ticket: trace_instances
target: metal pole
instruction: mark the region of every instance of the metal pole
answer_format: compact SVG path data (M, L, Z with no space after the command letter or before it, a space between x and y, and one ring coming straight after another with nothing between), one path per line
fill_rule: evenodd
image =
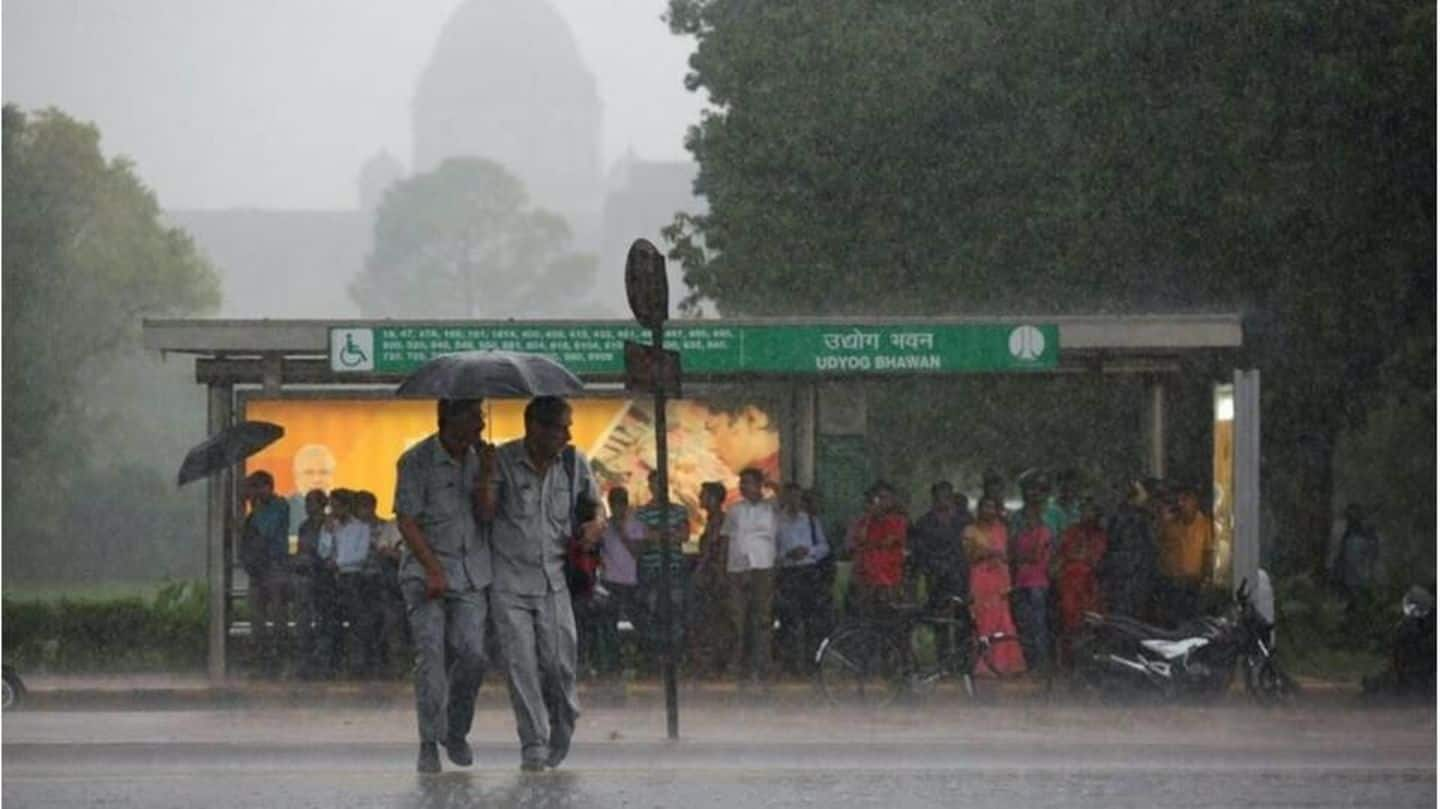
M1247 579L1253 593L1260 566L1260 444L1261 432L1260 409L1260 371L1252 369L1248 371L1236 370L1233 375L1234 391L1234 449L1233 453L1234 525L1232 560L1232 580L1236 586Z
M207 480L206 564L208 588L208 641L207 674L211 683L220 683L225 679L227 664L228 614L229 513L234 474L227 470ZM230 425L233 401L232 388L229 384L210 384L208 392L207 433L212 436Z
M664 652L663 659L668 738L672 740L678 739L678 702L673 624L674 620L671 579L672 550L671 546L670 505L668 493L668 432L666 408L664 360L662 355L657 366L654 400L657 469L659 490L657 494L660 513L661 569L660 573L661 609L661 630L664 636ZM652 328L652 345L663 350L663 328Z
M1153 477L1164 478L1166 473L1166 387L1163 379L1156 377L1148 380L1148 393L1145 417L1146 439L1146 463L1148 474Z

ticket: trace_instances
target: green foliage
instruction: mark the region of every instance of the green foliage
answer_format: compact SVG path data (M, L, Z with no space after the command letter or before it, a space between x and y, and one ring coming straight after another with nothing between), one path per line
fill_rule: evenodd
M666 233L694 291L690 306L706 298L728 315L1238 310L1246 313L1248 357L1264 373L1265 489L1296 493L1273 501L1302 566L1317 568L1329 532L1332 462L1338 436L1361 422L1378 395L1401 383L1433 390L1434 342L1429 353L1408 351L1411 384L1381 377L1386 361L1412 337L1435 332L1435 4L1415 0L1360 4L1335 0L1065 2L1047 4L670 0L671 29L698 41L687 86L705 89L715 106L687 137L687 145L701 164L696 191L708 198L709 213L678 216ZM1090 425L1077 419L1056 429L1055 445L1084 436Z
M1296 673L1327 678L1354 680L1383 668L1395 627L1401 616L1399 607L1404 588L1384 587L1359 601L1350 610L1336 593L1307 573L1278 579L1275 584L1277 616L1277 648L1286 667Z
M5 660L25 672L108 672L162 670L196 670L204 667L208 613L206 588L201 582L169 581L149 600L134 595L100 599L22 600L8 597L3 600L3 643Z
M5 568L8 581L29 577L67 579L75 569L109 578L164 573L169 560L186 558L188 545L153 546L174 536L196 513L194 500L177 496L143 460L154 460L159 447L172 448L164 464L179 463L174 444L194 439L178 412L194 405L192 380L177 395L175 381L184 374L177 364L165 373L140 356L141 317L186 315L212 310L219 302L219 280L185 233L162 223L159 205L125 158L105 159L97 130L53 109L27 114L11 104L3 110L3 323ZM118 486L129 499L116 500Z
M3 435L5 463L74 449L73 436L55 427L77 411L76 392L105 356L138 344L141 317L189 314L215 307L219 300L219 280L183 231L162 225L157 201L124 158L106 161L99 149L99 131L52 109L29 115L8 104L3 111L4 211L4 385L7 409Z
M508 318L535 309L556 294L575 295L594 285L595 257L568 252L571 230L560 215L530 207L522 183L497 163L477 158L451 158L432 171L398 183L387 192L376 216L374 248L364 269L351 286L351 295L366 314L383 316Z

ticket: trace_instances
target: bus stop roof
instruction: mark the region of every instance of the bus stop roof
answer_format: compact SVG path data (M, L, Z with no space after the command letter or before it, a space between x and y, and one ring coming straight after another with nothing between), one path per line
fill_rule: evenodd
M1005 363L962 366L958 370L999 371L1025 370L1163 373L1175 370L1179 356L1194 352L1239 349L1243 342L1242 316L1237 313L1192 314L1154 313L1114 315L1005 315L966 317L809 317L675 320L667 324L667 346L673 333L694 333L709 340L674 347L699 351L684 351L686 378L718 380L759 375L782 376L810 375L853 376L860 367L815 363L814 357L764 357L764 353L794 354L776 345L825 340L842 353L883 353L892 344L902 353L930 350L943 356L945 343L993 332L1002 345L1008 334L1011 353L1019 357L1030 344L1016 348L1016 328L1043 335L1034 341L1041 362L1031 370ZM143 324L143 347L161 352L197 355L197 381L238 384L376 384L392 382L404 376L419 355L385 350L380 341L432 353L492 346L559 353L555 347L571 348L569 342L521 342L519 337L604 337L607 351L646 332L630 320L394 320L146 319ZM364 333L377 357L359 373L338 367L332 356L337 334ZM602 348L600 343L575 342L576 352L561 359L585 380L598 382L618 380L619 370L596 353L583 354L578 348ZM443 339L517 337L513 343ZM763 350L728 344L745 341L771 346ZM932 371L957 370L953 361L941 356L949 365L933 365Z

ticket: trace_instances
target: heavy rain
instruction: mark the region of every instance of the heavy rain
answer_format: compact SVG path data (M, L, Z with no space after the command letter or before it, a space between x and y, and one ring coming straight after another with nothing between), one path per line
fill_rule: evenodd
M1254 0L1250 3L639 0L131 0L3 0L3 334L2 799L13 806L1028 807L1434 806L1436 801L1436 4L1418 1Z

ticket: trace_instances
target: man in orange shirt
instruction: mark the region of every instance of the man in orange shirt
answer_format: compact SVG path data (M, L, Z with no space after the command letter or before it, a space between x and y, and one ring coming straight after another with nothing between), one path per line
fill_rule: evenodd
M1160 538L1159 559L1160 571L1166 582L1165 597L1162 602L1165 619L1175 624L1194 618L1198 613L1201 590L1209 581L1214 562L1215 547L1212 519L1199 508L1198 494L1194 488L1188 486L1180 490L1175 514L1164 522Z

